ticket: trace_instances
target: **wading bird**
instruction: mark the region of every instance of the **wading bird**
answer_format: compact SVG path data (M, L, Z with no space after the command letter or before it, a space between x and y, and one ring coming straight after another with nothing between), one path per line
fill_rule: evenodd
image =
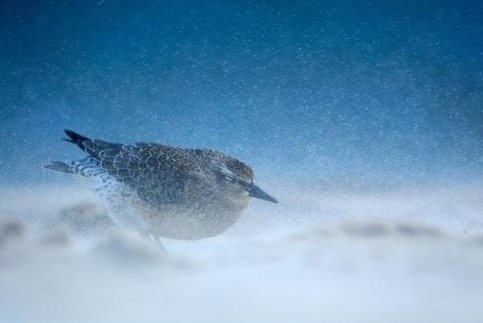
M159 237L175 239L197 239L210 237L220 234L235 224L249 204L252 197L276 203L276 199L267 194L254 183L254 171L240 160L215 150L180 148L154 143L119 144L96 139L92 140L69 130L65 130L67 137L63 140L76 144L88 157L68 162L52 162L44 168L82 176L89 180L91 188L95 190L105 202L111 220L116 224L136 230L141 233L153 237L159 241Z

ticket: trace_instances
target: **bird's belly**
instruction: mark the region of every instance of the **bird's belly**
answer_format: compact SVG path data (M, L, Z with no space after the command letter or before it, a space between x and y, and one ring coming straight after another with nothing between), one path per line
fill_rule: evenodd
M174 208L170 210L163 210L159 212L149 214L147 218L151 227L151 232L165 238L174 239L192 240L212 237L222 233L235 224L242 214L243 209L220 208L209 210L197 210L178 208Z

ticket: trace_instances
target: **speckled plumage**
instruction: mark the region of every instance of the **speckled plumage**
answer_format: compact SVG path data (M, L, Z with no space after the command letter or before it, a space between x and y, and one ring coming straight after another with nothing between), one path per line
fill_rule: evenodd
M118 144L99 140L92 140L70 131L66 131L70 141L76 144L89 155L85 158L66 163L60 162L53 162L45 168L81 175L94 181L93 187L107 203L110 215L114 222L131 227L143 232L163 237L179 239L195 239L213 236L223 232L235 223L249 203L250 197L257 197L274 202L276 201L253 184L254 176L253 170L244 163L235 158L214 150L181 148L153 143Z

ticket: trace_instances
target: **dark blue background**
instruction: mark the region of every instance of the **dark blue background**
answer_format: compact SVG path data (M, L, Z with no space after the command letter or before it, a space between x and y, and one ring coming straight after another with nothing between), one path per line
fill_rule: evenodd
M82 154L60 140L62 128L71 128L89 136L123 142L158 141L176 145L211 147L230 153L248 162L258 171L259 176L306 182L355 181L373 183L478 178L482 165L483 105L483 4L479 1L212 1L125 1L103 0L89 1L60 0L56 1L2 1L0 21L0 180L19 183L49 180L58 176L40 169L49 160L76 158Z

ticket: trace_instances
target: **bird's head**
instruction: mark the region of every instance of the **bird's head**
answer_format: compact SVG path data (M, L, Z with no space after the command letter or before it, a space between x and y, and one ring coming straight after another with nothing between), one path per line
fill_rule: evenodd
M260 188L254 183L254 172L249 166L235 158L223 154L222 158L219 159L213 164L216 177L222 188L227 190L227 193L230 193L242 198L256 198L275 203L278 203L278 201Z

